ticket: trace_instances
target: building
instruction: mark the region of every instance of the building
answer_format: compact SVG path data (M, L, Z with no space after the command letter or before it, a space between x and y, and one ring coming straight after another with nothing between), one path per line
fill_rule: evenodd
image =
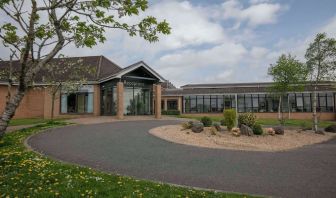
M265 82L263 83L246 83L224 84L190 84L182 86L180 89L164 89L162 95L162 106L163 110L179 110L184 114L217 115L215 114L222 115L223 109L236 109L237 113L252 112L256 114L258 118L278 118L278 112L279 98L269 93L269 88L273 83ZM312 119L312 93L313 87L307 85L301 93L289 93L282 98L284 117L291 119ZM318 117L322 120L335 120L335 97L336 89L335 82L325 82L318 85L318 96L317 105Z
M54 117L69 117L98 116L102 115L115 116L120 119L129 115L154 115L159 119L162 111L177 110L184 114L221 115L224 109L236 109L237 113L253 112L260 118L277 118L279 98L269 94L270 83L246 83L224 84L190 84L177 88L170 82L165 79L145 63L141 61L124 68L117 65L103 56L89 56L55 59L51 61L55 63L71 62L81 60L83 66L88 67L92 72L85 74L88 83L73 93L59 92L54 102ZM46 118L51 117L51 107L52 100L49 91L51 85L44 82L43 78L48 75L47 71L43 70L34 77L34 87L28 90L15 114L15 118L41 117ZM285 118L300 119L312 119L312 102L311 97L312 87L306 86L304 91L299 93L288 93L282 100L284 104L283 110ZM323 82L318 87L318 115L321 120L335 120L335 99L336 87L334 82ZM0 78L0 110L4 109L6 100L8 80ZM0 65L0 71L6 71L9 67L9 62L3 61ZM13 61L14 74L18 65L18 61ZM65 74L57 78L61 81L68 77ZM15 82L12 90L15 91Z
M141 61L124 68L120 67L103 56L90 56L88 57L77 57L53 59L53 63L66 62L74 62L80 59L82 65L92 70L86 74L87 84L74 93L66 93L62 92L58 93L54 102L54 117L68 117L108 115L114 115L121 120L124 115L155 115L159 119L161 115L161 102L155 103L155 101L161 101L161 84L167 81L145 63ZM15 118L40 117L47 118L51 117L51 95L48 90L49 84L45 84L42 77L49 74L43 70L34 77L34 88L30 88L27 92L16 112ZM4 110L8 90L7 85L9 80L3 79L0 82L0 109ZM0 63L0 69L5 72L9 67L9 61L4 61ZM12 62L14 74L18 67L18 61ZM66 78L66 74L65 74L58 79ZM16 89L14 81L13 91Z

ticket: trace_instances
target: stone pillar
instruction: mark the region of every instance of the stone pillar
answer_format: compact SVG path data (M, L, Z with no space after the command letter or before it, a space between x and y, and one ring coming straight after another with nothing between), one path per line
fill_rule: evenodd
M93 114L94 116L98 116L102 113L100 112L101 110L101 104L100 97L101 99L100 85L94 85L93 102Z
M156 119L160 119L161 117L161 86L162 85L158 84L154 87L155 89L155 117Z
M167 98L165 98L164 101L164 109L166 112L168 108L167 107Z
M124 87L123 82L118 82L117 85L117 119L123 119L124 117L124 103L123 105L124 101Z
M184 113L182 111L182 97L178 97L178 110L182 113L180 114Z

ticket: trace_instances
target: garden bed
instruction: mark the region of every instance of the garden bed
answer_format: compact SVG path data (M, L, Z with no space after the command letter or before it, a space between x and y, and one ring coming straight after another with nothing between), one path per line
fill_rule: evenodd
M255 151L283 151L298 148L304 146L323 142L336 137L336 134L330 133L325 133L325 135L320 135L310 131L285 130L285 135L267 135L241 136L237 137L232 135L231 132L224 130L213 135L211 132L211 127L205 127L203 132L199 133L194 133L189 129L182 130L181 125L168 125L155 128L150 130L149 133L160 138L173 142L183 144L202 147L210 148Z

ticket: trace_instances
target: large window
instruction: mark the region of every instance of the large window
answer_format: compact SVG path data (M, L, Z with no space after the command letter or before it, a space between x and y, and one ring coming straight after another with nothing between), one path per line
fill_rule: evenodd
M78 92L80 93L61 94L61 113L79 113L77 114L86 113L92 113L93 111L93 93L85 92L86 93L82 93Z
M196 96L188 96L184 97L184 113L193 113L195 112L200 113L207 113L214 112L218 113L223 112L224 109L228 109L236 107L235 95L200 95ZM278 112L279 98L280 97L272 95L266 94L238 94L237 96L238 112ZM282 112L288 112L289 109L292 112L312 112L312 93L291 93L283 96L281 100L282 102ZM334 93L318 93L317 98L317 111L322 112L334 112ZM189 109L191 105L192 109Z
M177 110L178 109L177 104L178 103L177 100L167 100L167 110Z

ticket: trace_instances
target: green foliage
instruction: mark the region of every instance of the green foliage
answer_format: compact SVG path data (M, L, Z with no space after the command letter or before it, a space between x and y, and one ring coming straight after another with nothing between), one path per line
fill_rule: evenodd
M242 124L249 126L251 128L255 125L256 121L256 115L252 113L242 113L244 114L239 114L238 119L238 124L239 128Z
M268 70L268 74L272 77L274 82L272 88L271 86L270 91L275 92L281 95L283 95L288 92L295 91L299 91L303 90L304 84L302 83L306 81L308 71L305 65L298 60L290 54L286 55L282 54L278 59L276 63L277 64L271 64L271 65Z
M205 116L201 118L201 122L203 123L204 127L210 127L212 125L212 121L210 117Z
M225 109L223 115L224 113L224 122L227 127L230 132L231 130L235 125L236 123L236 110L232 109Z
M309 46L306 52L305 57L307 61L307 65L311 82L316 83L327 80L336 80L336 72L335 74L336 68L336 39L327 37L326 33L320 33L316 35L316 36L313 42Z
M261 125L257 123L253 125L252 129L254 134L257 135L262 135L263 134L263 130Z
M164 110L163 112L162 110L162 115L179 115L182 113L178 110Z
M174 186L143 180L138 180L133 178L113 174L109 174L94 170L90 168L73 165L55 161L27 149L23 144L23 140L30 136L38 133L43 130L53 127L62 126L66 124L62 122L54 123L50 124L41 124L40 126L9 133L4 138L0 143L0 174L1 172L0 187L1 197L91 197L176 197L180 196L187 197L199 197L199 195L206 197L250 197L246 195L208 191L204 191Z
M226 126L225 119L221 119L220 122L221 126Z

